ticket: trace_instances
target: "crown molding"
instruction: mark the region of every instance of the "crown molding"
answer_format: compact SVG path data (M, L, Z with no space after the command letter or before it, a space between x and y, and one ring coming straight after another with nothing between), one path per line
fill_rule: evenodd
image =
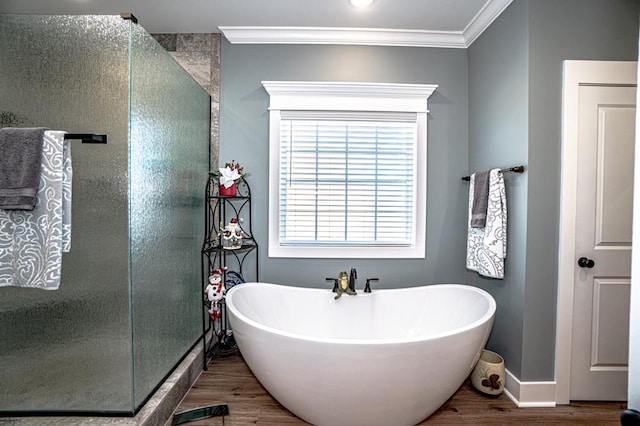
M471 45L494 21L512 2L514 0L489 0L470 22L464 30L463 33L467 47Z
M218 28L232 44L319 44L396 46L467 48L462 32L446 32L411 30L360 28L316 27L259 27L241 26L237 27L223 26Z
M219 26L220 31L231 44L319 44L352 45L399 46L410 47L468 48L491 24L506 8L514 0L489 0L474 17L463 31L433 31L367 28L323 27L278 27L256 26Z

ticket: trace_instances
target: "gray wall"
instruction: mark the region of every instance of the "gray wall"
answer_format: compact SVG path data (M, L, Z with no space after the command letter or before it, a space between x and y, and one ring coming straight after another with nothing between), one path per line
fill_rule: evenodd
M527 246L527 286L526 297L522 380L553 377L555 331L555 296L557 292L557 258L560 176L561 95L562 61L566 59L617 60L637 61L638 57L638 24L640 4L637 0L565 0L559 3L552 0L529 0L530 50L529 84L530 90L529 137L529 204ZM549 347L544 351L538 350Z
M233 45L223 40L221 55L221 70L220 163L235 160L240 162L251 175L248 179L253 195L253 232L260 246L260 280L292 285L316 287L328 286L324 279L352 266L357 267L360 275L359 287L363 286L365 278L375 276L381 279L377 286L386 288L425 284L464 282L466 199L467 185L459 179L467 174L468 108L467 77L467 54L465 50L348 46L307 46ZM425 259L412 260L288 259L271 259L267 257L268 104L270 99L260 83L265 80L351 81L438 84L438 88L429 100L428 144L427 246Z
M359 268L360 277L381 276L380 288L463 281L489 290L498 302L496 321L487 347L504 355L508 369L523 381L554 380L555 331L560 167L561 89L563 59L637 60L638 0L515 0L468 50L335 46L258 46L232 45L223 40L221 66L221 163L234 159L245 164L254 196L254 231L260 245L260 280L303 286L324 286L324 278L353 265ZM427 255L425 260L307 260L267 258L268 96L260 84L262 80L372 81L439 84L439 88L430 99L428 164ZM505 281L489 280L464 270L467 187L459 178L476 170L525 164L527 173L506 175L509 218L509 245Z
M527 170L524 176L508 176L509 216L509 273L504 283L498 283L469 275L469 282L489 290L499 302L498 314L489 347L503 353L509 370L523 381L554 380L554 370L558 240L562 87L562 61L570 59L609 60L638 60L638 2L626 0L515 0L490 28L469 48L470 92L470 169L487 167L492 157L498 161L521 160L526 162ZM505 93L504 89L518 91Z
M527 7L516 0L501 16L468 50L469 58L469 111L470 119L469 168L470 172L498 167L504 168L528 163L528 27L526 17ZM527 237L527 182L529 173L528 168L525 174L505 173L508 206L508 254L506 262L504 280L484 279L474 272L467 272L467 282L489 291L497 301L498 307L488 347L504 356L508 370L517 375L521 372L523 313L525 302L525 260Z

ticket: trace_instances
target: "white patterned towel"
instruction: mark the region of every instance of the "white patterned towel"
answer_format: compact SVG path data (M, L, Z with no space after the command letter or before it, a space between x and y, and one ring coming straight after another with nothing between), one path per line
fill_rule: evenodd
M62 252L69 252L71 245L71 191L72 173L70 147L68 141L64 139L65 131L45 131L40 182L37 204L32 211L20 210L0 210L0 286L15 286L54 290L60 286Z
M504 261L507 251L507 210L506 193L503 176L499 169L492 169L489 176L489 193L485 228L471 228L471 223L474 188L474 175L471 175L469 193L469 212L466 265L468 269L476 271L483 276L500 279L504 279Z

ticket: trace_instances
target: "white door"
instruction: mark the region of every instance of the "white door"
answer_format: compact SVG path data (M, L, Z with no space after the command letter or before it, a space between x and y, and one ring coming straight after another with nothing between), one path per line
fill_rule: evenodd
M611 85L604 81L597 85L583 85L579 87L576 203L573 317L572 323L570 400L626 400L629 332L629 310L631 259L633 180L635 129L635 86Z

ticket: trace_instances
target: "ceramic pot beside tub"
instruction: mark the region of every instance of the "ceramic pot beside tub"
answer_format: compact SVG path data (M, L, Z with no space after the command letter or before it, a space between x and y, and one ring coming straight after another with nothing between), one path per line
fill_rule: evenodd
M471 381L473 386L479 391L488 395L498 395L502 393L504 389L505 377L505 370L504 359L496 353L488 350L482 350L480 357L471 374Z

